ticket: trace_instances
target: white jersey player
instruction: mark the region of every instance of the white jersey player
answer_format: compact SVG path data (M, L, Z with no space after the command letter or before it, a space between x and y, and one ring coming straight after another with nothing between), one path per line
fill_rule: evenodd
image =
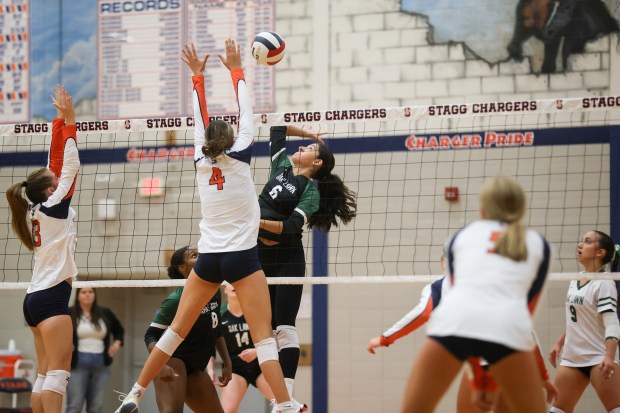
M242 306L246 311L246 317L255 346L260 367L277 401L277 411L283 413L298 413L302 406L289 397L278 359L277 346L272 332L269 294L266 279L258 258L257 241L260 213L250 167L253 139L253 112L241 64L240 50L232 40L226 40L226 56L218 56L230 72L240 111L238 136L236 141L230 124L220 120L209 122L203 75L208 57L199 58L194 45L184 47L182 58L192 71L195 130L194 138L197 185L200 193L202 218L200 224L201 236L198 246L199 256L188 278L174 319L152 350L136 383L116 413L137 413L140 399L145 389L174 353L191 329L204 307L218 290L221 283L227 281L233 285Z
M75 115L71 98L60 84L54 91L53 102L57 110L57 116L52 123L52 138L48 155L48 165L29 174L27 180L13 185L7 191L7 198L12 214L12 227L24 245L35 253L32 280L23 303L23 315L33 334L38 363L38 376L33 386L31 400L34 413L42 413L45 403L45 412L60 413L70 374L72 349L72 323L68 306L71 293L71 283L77 272L74 256L76 241L75 212L70 206L76 183L80 164L76 141ZM21 195L24 188L28 201Z
M566 329L549 354L551 362L555 367L561 352L561 360L555 380L560 396L551 409L552 413L571 413L590 382L608 412L620 413L620 375L614 375L619 363L618 348L618 339L620 335L620 326L617 315L617 304L618 296L616 284L613 280L593 280L582 279L571 281L566 298ZM608 235L599 231L588 231L583 237L577 248L577 258L586 273L603 272L606 265L610 264L611 271L616 272L618 264L617 247Z
M533 351L535 344L532 334L531 312L542 289L549 267L550 247L541 235L525 229L520 223L525 211L525 196L520 186L513 180L503 177L496 177L485 183L480 196L480 213L482 219L467 226L450 238L445 251L451 288L431 316L427 330L428 338L421 349L409 379L401 412L429 413L433 411L466 360L472 357L481 357L489 363L489 369L506 398L517 412L546 413L546 405L540 388L543 384Z

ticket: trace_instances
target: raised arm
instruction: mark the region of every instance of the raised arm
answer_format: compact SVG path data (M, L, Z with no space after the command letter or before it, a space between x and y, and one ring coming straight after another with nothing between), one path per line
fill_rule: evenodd
M49 152L48 167L59 179L58 185L54 192L42 206L48 210L62 203L66 208L60 207L53 211L52 215L62 218L66 218L70 201L74 191L80 164L76 140L75 112L73 107L72 98L62 86L58 85L54 90L52 98L54 106L57 108L58 118L54 119L52 127L52 141Z
M205 130L209 123L209 119L206 101L204 82L204 77L203 73L209 56L208 53L202 60L198 55L194 44L184 46L182 52L183 56L181 58L187 65L193 73L192 79L193 83L192 99L193 103L194 125L194 140L195 152L194 159L197 160L204 157L202 152L202 148L205 142Z
M234 40L228 39L225 43L226 56L218 55L223 64L229 69L236 95L239 109L239 120L237 137L229 152L240 152L250 147L253 143L253 136L254 132L253 127L253 108L249 97L249 93L248 89L241 66L240 46L235 45ZM250 162L244 155L243 160Z
M296 136L305 138L309 138L320 143L324 143L320 136L324 134L305 129L290 125L288 126L272 126L270 129L270 140L269 145L271 162L270 177L271 179L276 171L281 168L289 167L291 164L286 153L286 136Z

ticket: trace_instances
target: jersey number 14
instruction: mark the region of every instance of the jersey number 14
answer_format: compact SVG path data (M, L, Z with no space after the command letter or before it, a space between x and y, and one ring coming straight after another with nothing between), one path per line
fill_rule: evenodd
M235 336L237 343L238 347L243 347L243 345L249 345L250 343L249 339L249 335L247 331L244 332L235 334Z

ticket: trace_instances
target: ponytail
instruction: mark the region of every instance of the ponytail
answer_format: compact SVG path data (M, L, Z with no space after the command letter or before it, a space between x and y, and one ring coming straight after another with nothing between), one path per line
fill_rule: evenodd
M520 222L525 212L525 195L519 184L515 181L509 178L502 176L496 176L487 182L483 187L480 197L481 208L486 219L495 220L508 224L506 229L495 243L495 250L498 254L519 262L527 259L528 252L525 240L525 228Z
M594 230L597 237L597 247L601 249L605 250L605 254L602 259L602 265L610 264L609 272L617 272L618 268L620 249L620 245L616 245L610 236L600 231Z
M21 241L30 251L34 251L34 244L31 231L27 222L28 202L22 195L22 190L25 186L23 182L19 182L10 186L6 192L6 196L12 216L12 229Z
M14 231L23 244L30 250L34 251L34 244L31 231L27 223L28 201L22 194L22 188L25 188L26 195L32 203L37 204L47 201L47 189L52 186L51 172L46 168L40 168L29 174L26 181L11 185L6 192L7 199L12 215L12 227Z
M525 240L525 229L523 225L518 222L514 222L509 224L497 241L495 245L495 250L498 254L506 257L518 262L526 260L528 251Z
M348 188L338 176L330 173L318 181L318 189L320 196L319 210L310 216L308 223L308 228L316 227L321 230L326 232L330 230L332 225L338 226L337 216L344 225L349 223L356 215L357 209L356 194Z

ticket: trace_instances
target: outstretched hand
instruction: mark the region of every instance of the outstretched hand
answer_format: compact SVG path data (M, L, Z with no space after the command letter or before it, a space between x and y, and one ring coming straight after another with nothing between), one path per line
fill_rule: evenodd
M290 125L287 128L287 136L296 136L304 138L308 138L313 140L321 144L325 144L321 136L327 135L327 132L317 132L310 130L300 128L296 126Z
M52 101L57 110L57 116L62 119L65 119L65 124L70 125L75 124L75 111L73 105L72 98L65 89L62 85L58 84L56 88L53 89Z
M380 347L381 347L380 336L378 336L370 339L369 342L367 346L367 351L371 354L376 354L375 350L373 349Z
M235 44L234 40L229 39L225 41L225 48L226 56L218 55L224 66L231 70L238 68L241 68L240 46Z
M183 56L181 58L188 66L192 71L194 75L198 75L204 72L208 58L209 58L209 54L205 55L204 59L200 59L194 44L193 43L184 46L182 50Z

